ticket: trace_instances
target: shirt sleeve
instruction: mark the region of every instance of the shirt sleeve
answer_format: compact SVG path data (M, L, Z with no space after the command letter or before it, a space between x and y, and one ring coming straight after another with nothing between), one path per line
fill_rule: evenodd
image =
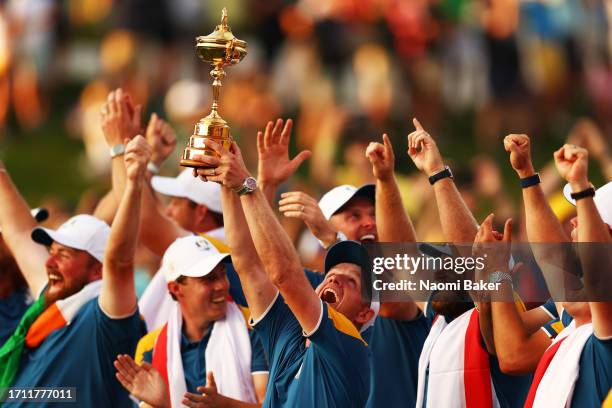
M269 368L267 359L260 339L258 334L253 330L249 330L249 335L251 343L252 356L251 363L251 372L254 373L265 372L269 372Z
M301 327L285 302L283 297L278 293L266 312L256 321L251 320L251 325L258 334L266 356L268 357L269 365L272 366L275 361L282 360L287 362L292 361L294 357L297 358L301 354L295 352L304 346L304 341Z
M546 333L549 338L553 339L562 331L564 327L562 322L557 318L550 321L541 327L542 330Z
M554 302L551 298L549 300L539 307L550 317L551 320L558 319L559 319L558 311Z

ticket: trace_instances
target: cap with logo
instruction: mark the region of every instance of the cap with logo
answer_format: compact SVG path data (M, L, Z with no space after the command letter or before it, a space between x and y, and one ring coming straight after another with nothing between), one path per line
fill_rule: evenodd
M204 205L213 212L222 213L221 196L220 184L212 182L205 182L198 178L192 176L192 169L186 169L180 173L177 177L168 177L156 176L152 177L151 184L154 190L165 195L175 197L186 198L198 204Z
M163 256L161 269L167 282L174 281L181 276L196 277L202 277L207 275L214 270L219 263L230 257L229 253L220 253L216 247L208 240L200 236L193 235L185 237L179 238L170 245Z
M608 182L608 183L600 187L595 191L595 195L593 198L595 205L603 221L612 229L612 182ZM563 193L568 201L575 206L576 202L571 196L572 190L569 183L564 186Z
M374 202L375 200L375 184L367 184L358 188L351 185L343 185L335 187L322 196L319 202L319 206L327 220L328 220L339 210L354 197L359 196L367 197Z
M97 260L103 262L104 253L110 233L110 227L103 221L90 215L76 215L65 222L56 230L39 227L33 229L32 234L32 239L36 242L48 246L55 242L74 249L86 251Z

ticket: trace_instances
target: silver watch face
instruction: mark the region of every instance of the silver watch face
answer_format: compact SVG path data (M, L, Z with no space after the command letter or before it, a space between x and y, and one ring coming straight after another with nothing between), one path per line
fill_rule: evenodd
M256 179L252 177L248 177L244 182L244 188L245 186L248 190L253 191L257 188L257 184Z

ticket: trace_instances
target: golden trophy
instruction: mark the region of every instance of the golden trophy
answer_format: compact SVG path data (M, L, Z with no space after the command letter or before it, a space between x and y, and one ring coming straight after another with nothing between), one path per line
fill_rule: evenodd
M203 155L213 156L217 154L206 146L206 139L214 139L226 149L230 147L232 140L230 133L230 128L227 123L218 113L219 106L218 101L221 85L221 81L225 76L224 66L237 64L247 55L246 42L235 37L228 25L228 18L227 9L223 8L222 13L221 24L217 25L214 32L206 36L200 36L196 38L196 52L201 60L215 66L210 73L213 79L213 100L210 114L196 123L193 134L189 140L189 145L185 148L180 162L181 166L198 168L207 167L200 162L192 159L196 156Z

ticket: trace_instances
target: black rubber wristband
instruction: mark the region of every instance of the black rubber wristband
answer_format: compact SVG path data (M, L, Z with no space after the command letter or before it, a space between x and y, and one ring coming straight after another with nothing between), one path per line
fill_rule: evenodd
M570 194L571 198L577 201L584 198L591 197L595 196L595 189L592 187L590 187L580 192L572 193Z
M520 179L521 185L523 189L526 188L539 184L541 182L540 178L539 173L534 174L534 175L523 178Z

